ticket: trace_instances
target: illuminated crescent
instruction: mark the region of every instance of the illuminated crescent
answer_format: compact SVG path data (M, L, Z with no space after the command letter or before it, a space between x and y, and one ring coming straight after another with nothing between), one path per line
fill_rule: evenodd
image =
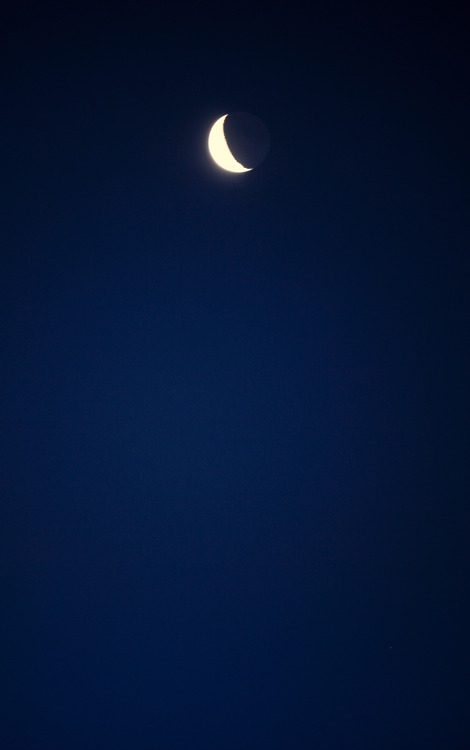
M242 173L241 172L251 171L251 169L245 167L235 159L231 152L224 133L224 121L228 115L224 115L217 120L213 125L209 133L208 144L209 151L216 164L227 171Z

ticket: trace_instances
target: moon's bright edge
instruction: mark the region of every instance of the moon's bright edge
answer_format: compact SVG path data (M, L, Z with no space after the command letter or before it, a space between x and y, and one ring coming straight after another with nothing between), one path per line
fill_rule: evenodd
M208 144L209 151L214 161L222 168L228 171L241 173L242 172L251 171L251 169L245 167L235 159L231 152L224 133L224 121L228 115L226 114L218 119L213 125L209 133Z

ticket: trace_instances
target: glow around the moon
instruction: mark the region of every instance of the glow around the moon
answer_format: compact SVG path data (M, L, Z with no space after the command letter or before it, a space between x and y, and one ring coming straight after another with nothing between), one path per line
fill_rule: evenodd
M222 168L228 171L241 173L252 170L245 167L235 159L231 152L224 133L224 121L228 115L224 115L217 120L212 127L209 134L208 143L209 151L214 161Z

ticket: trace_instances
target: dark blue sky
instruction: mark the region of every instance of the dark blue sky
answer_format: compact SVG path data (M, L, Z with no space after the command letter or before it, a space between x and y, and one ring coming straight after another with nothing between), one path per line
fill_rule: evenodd
M2 714L0 736L5 750L376 750L461 750L468 747L469 597L468 347L469 301L469 40L463 18L413 3L335 3L322 6L181 4L163 12L158 3L64 4L10 2L3 17L1 36L1 407ZM217 116L236 109L255 113L271 130L271 154L259 169L240 176L221 172L209 160L206 144L208 129Z

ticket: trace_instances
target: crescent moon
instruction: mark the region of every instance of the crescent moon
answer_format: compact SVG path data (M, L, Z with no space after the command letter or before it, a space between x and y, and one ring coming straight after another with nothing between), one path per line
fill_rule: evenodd
M245 167L235 159L231 152L224 133L224 121L228 115L224 115L217 120L213 125L209 133L208 144L209 151L214 161L222 168L228 171L238 173L250 171L252 170Z

